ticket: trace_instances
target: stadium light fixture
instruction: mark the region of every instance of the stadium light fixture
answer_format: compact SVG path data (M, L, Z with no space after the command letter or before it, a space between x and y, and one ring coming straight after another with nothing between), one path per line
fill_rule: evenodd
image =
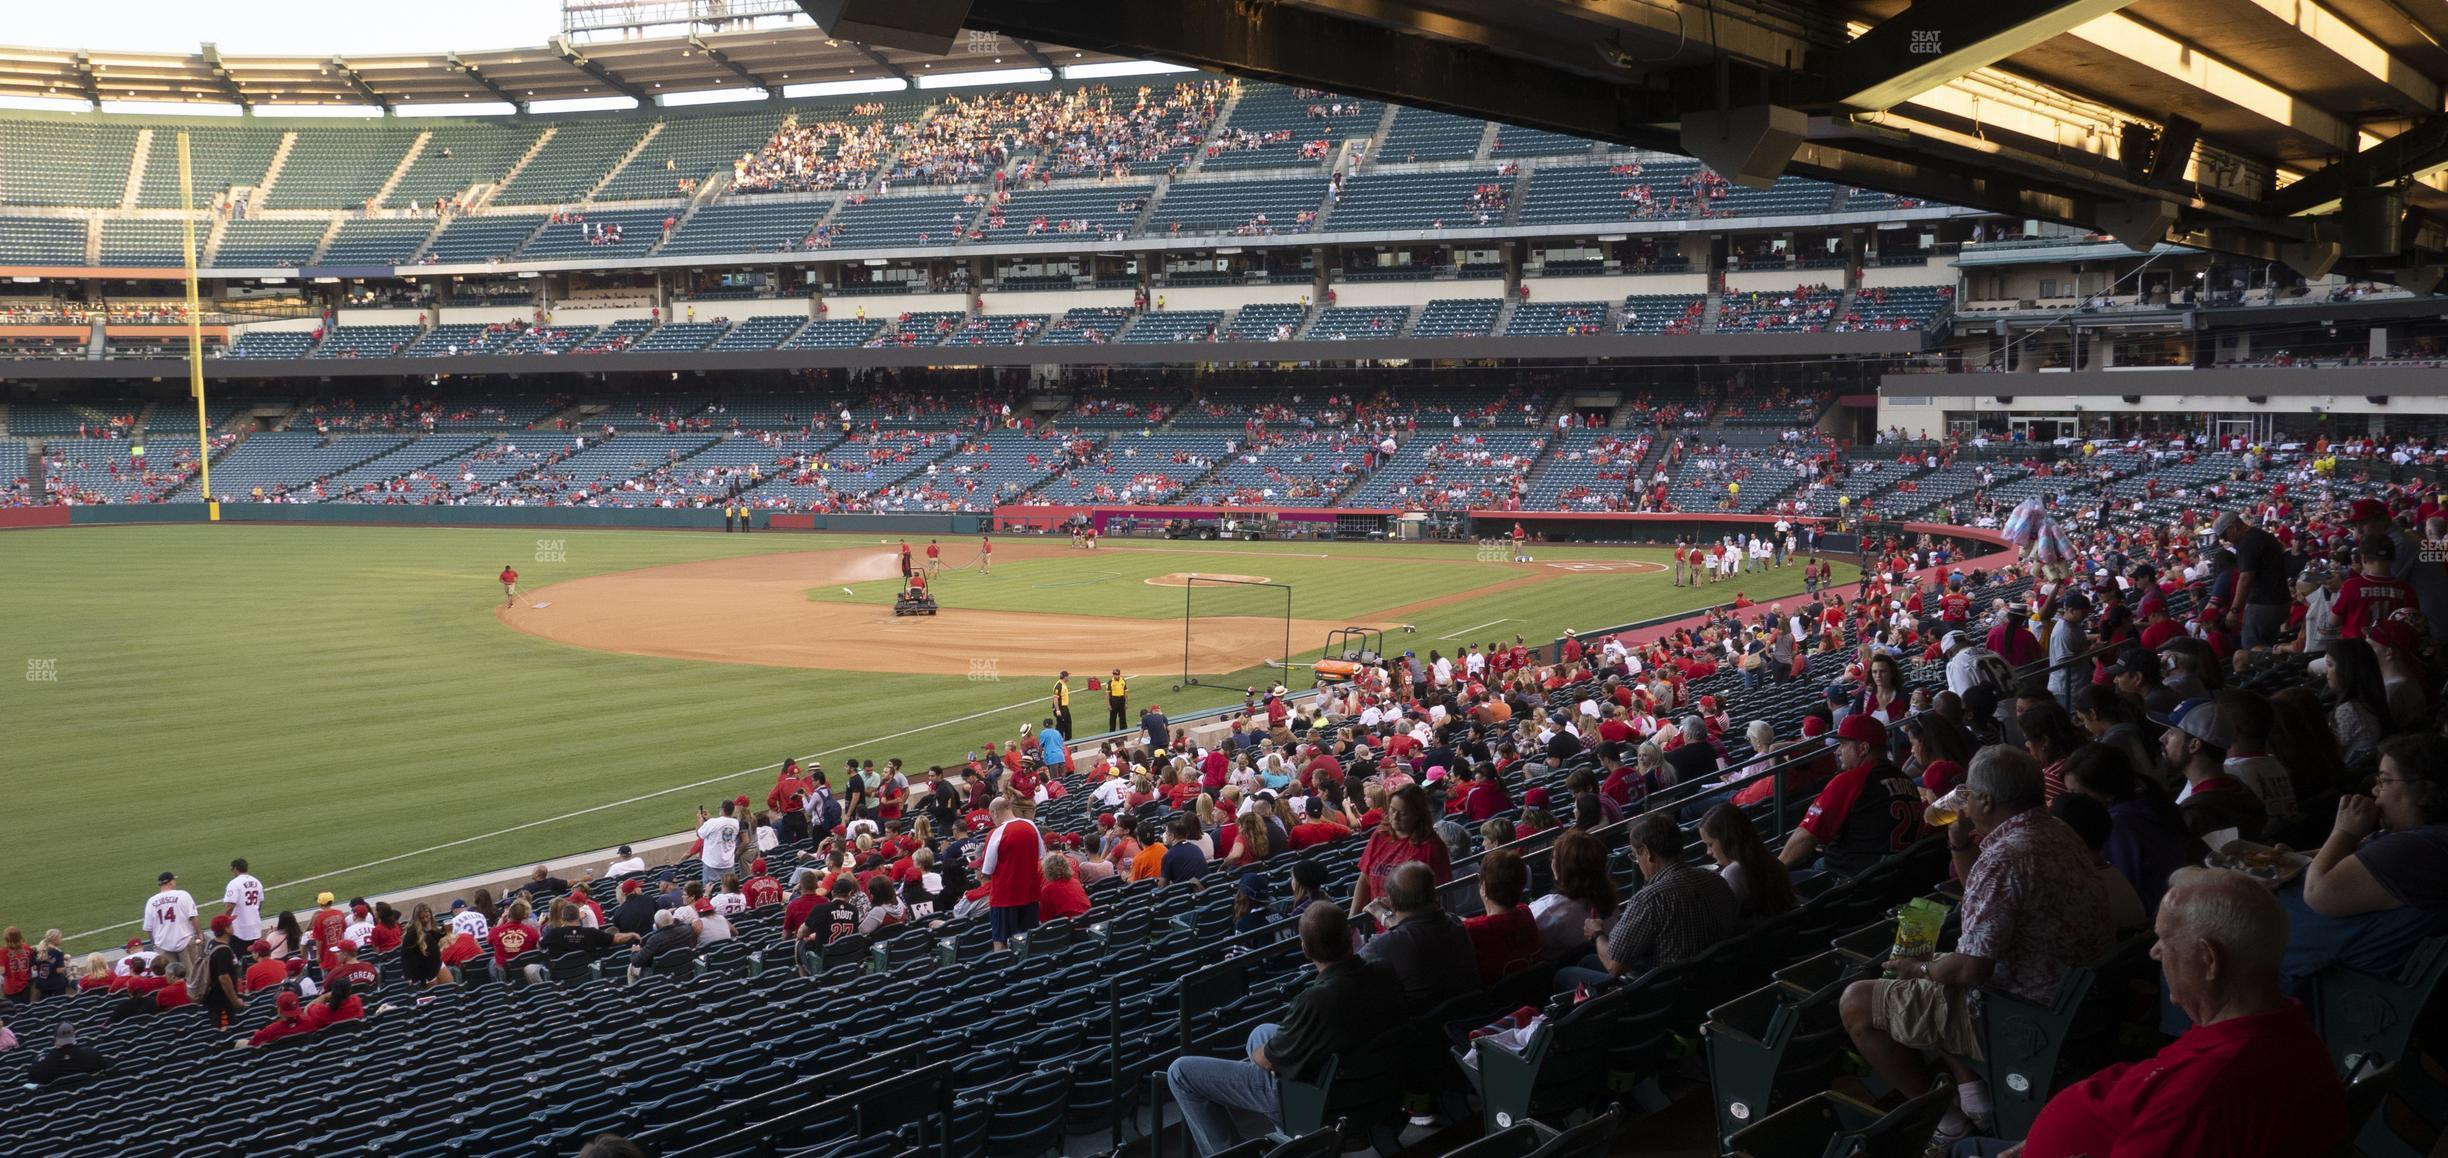
M77 98L58 98L8 95L0 95L0 108L40 111L83 112L91 111L94 107L90 102Z
M695 90L664 94L657 99L658 104L665 107L673 107L754 101L767 99L770 95L766 89L754 87Z
M1023 69L991 69L974 72L921 76L917 87L928 90L961 87L974 87L992 85L1041 82L1054 79L1053 70L1045 68L1027 68Z
M405 103L396 107L395 114L401 117L503 116L516 114L516 107L506 102L466 102L425 104Z
M112 100L103 102L100 107L101 111L111 113L205 117L240 117L245 110L237 104L222 102L168 102Z
M530 103L529 110L531 114L548 114L633 109L640 107L638 101L625 96L571 98L535 101Z
M819 97L907 90L909 85L900 79L888 76L851 81L835 81L788 85L784 87L783 94L786 98Z
M1065 79L1078 80L1189 72L1198 71L1189 66L1150 61L1114 61L1098 63L1066 66L1060 70Z
M289 105L273 103L257 106L258 115L266 117L334 118L381 118L383 109L370 105Z

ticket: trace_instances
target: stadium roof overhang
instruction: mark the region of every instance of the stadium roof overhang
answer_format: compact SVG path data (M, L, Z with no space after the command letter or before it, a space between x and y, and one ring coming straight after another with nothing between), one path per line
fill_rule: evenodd
M801 0L820 25L905 44L943 44L961 26L1134 57L1168 60L1699 156L1727 174L1758 183L1786 172L2108 232L2141 251L2166 240L2288 263L2312 275L2334 270L2430 288L2448 261L2448 187L2439 174L2448 167L2448 5L2397 0L1429 0L925 0Z
M543 46L475 51L327 56L250 56L225 54L209 43L192 55L0 46L0 96L88 101L238 104L268 116L295 107L372 106L388 110L472 103L510 103L523 109L531 103L626 96L645 102L663 94L778 89L804 84L1111 62L1106 54L985 40L936 53L855 43L803 25L630 40L572 41L560 37Z

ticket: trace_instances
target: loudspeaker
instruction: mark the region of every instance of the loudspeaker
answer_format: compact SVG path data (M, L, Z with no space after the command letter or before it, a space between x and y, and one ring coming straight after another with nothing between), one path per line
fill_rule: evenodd
M2366 401L2372 405L2377 406L2384 406L2388 404L2389 400L2389 396L2366 396Z
M800 6L830 38L937 55L948 55L970 13L974 0L798 0Z
M2258 406L2266 405L2268 400L2267 396L2246 396L2248 403Z
M2343 199L2342 216L2345 224L2344 249L2347 256L2368 258L2396 255L2401 249L2406 206L2404 194L2395 188L2373 188L2350 191Z
M2169 116L2152 151L2148 174L2149 180L2163 182L2181 179L2201 131L2201 125L2184 116Z
M1808 116L1799 110L1771 105L1753 105L1724 110L1709 110L1686 113L1680 125L1680 139L1685 151L1735 183L1760 190L1771 187L1782 174L1808 130Z
M2336 241L2318 237L2301 244L2282 244L2278 249L2278 259L2308 281L2316 281L2326 277L2342 257L2343 247Z
M2096 226L2136 253L2146 253L2163 240L2177 219L2177 207L2166 201L2153 198L2133 201L2104 203L2097 206L2094 214Z
M2119 157L2120 163L2129 179L2139 182L2148 176L2156 135L2147 124L2133 122L2121 126Z

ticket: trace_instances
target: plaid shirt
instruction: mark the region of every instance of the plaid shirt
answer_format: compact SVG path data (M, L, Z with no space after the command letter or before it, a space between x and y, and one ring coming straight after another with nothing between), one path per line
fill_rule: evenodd
M1607 937L1609 954L1627 976L1690 959L1735 932L1740 906L1729 885L1716 873L1679 861L1668 866L1626 901Z
M2033 808L2010 817L1981 837L1978 857L1965 876L1962 929L1957 951L1991 960L1995 966L1989 985L2032 1002L2047 1003L2065 970L2101 958L2114 942L2107 898L2087 847L2071 828L2042 809Z

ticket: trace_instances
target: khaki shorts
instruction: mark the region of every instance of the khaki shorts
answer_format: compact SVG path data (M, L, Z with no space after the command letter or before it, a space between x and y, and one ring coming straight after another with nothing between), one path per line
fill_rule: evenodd
M1872 1025L1903 1045L1919 1049L1935 1049L1954 1056L1977 1060L1983 1057L1979 1033L1963 990L1925 979L1873 980Z

